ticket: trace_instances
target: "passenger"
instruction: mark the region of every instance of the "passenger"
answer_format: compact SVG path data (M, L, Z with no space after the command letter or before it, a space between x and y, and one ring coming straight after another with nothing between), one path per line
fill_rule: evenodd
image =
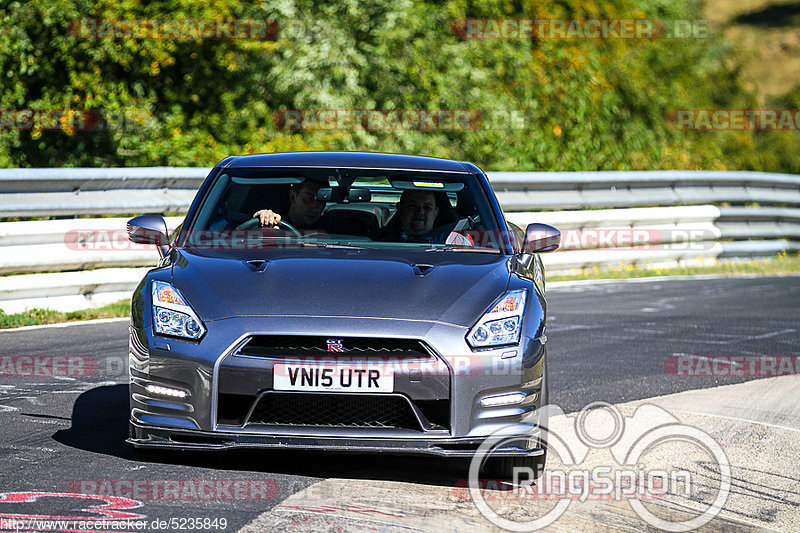
M289 190L289 208L285 218L280 214L268 209L259 210L252 216L259 219L261 227L277 227L280 221L284 220L299 230L316 229L326 204L325 202L317 199L317 191L326 184L319 182L307 180L299 184L292 185Z
M431 243L443 241L443 237L433 231L434 222L439 213L433 191L428 191L416 189L408 189L403 192L397 206L397 210L393 218L386 227L381 239L385 241L420 242L427 242Z

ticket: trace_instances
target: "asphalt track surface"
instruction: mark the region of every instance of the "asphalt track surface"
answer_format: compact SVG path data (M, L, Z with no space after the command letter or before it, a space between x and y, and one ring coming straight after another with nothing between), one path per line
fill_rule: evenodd
M151 524L154 519L208 518L225 519L226 525L190 529L184 520L184 530L235 531L291 495L325 478L402 481L447 487L463 477L463 464L432 458L337 455L294 452L138 453L123 443L127 435L127 322L108 323L0 332L0 356L90 356L98 362L97 371L88 377L0 376L0 494L0 531L8 531L8 518L61 516L88 519L122 517L124 512L146 517L149 531L177 529ZM743 377L687 377L668 375L664 360L675 355L800 355L800 277L777 278L729 278L583 284L552 288L548 295L548 343L552 402L573 413L591 401L623 402L752 379ZM103 495L85 499L75 493L104 492L111 488L120 501ZM98 506L115 504L118 509L98 514ZM48 493L33 498L29 493Z

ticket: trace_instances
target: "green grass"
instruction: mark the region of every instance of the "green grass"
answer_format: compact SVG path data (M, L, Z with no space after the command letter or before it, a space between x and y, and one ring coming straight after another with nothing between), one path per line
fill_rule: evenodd
M122 300L99 308L92 308L68 312L63 312L36 308L21 313L7 314L0 308L0 329L14 328L23 326L47 324L86 320L101 318L125 317L130 315L130 300Z
M620 264L613 267L601 268L596 266L589 269L580 269L563 274L547 275L547 282L564 281L608 279L623 279L662 276L701 275L713 274L717 275L732 276L754 274L768 276L776 276L800 273L800 253L791 255L783 252L775 256L759 259L733 260L720 260L708 265L699 264L664 268L651 268Z

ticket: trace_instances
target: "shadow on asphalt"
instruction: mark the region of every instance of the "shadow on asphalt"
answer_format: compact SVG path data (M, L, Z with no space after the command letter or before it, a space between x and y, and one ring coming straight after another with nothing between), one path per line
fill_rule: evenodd
M114 385L94 388L83 393L76 399L71 416L72 424L70 428L56 432L53 437L57 442L74 448L129 459L135 456L134 452L124 441L128 437L127 418L128 408L127 385Z
M350 454L265 450L231 450L216 452L137 450L125 442L128 436L128 385L101 386L82 393L73 406L71 428L57 431L52 438L63 445L94 453L111 456L131 461L235 471L267 472L271 473L322 478L337 477L399 481L432 485L452 486L456 481L466 479L469 464L468 460L417 456L394 456L374 454Z
M735 23L771 27L788 27L797 25L800 18L800 2L787 3L773 4L757 10L739 15L735 19Z

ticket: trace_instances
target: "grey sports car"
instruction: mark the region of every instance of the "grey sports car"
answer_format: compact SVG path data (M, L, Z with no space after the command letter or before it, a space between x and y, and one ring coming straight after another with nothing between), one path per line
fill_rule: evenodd
M162 256L157 267L149 271L133 294L130 334L130 443L137 447L192 449L266 448L428 454L467 458L497 429L514 438L491 454L502 468L544 465L545 450L540 441L536 409L548 401L543 265L537 254L558 248L560 233L548 225L532 224L524 231L506 221L484 173L473 164L434 158L378 153L308 152L228 157L212 170L198 192L183 223L169 238L163 217L145 214L129 221L128 230L132 242L156 244Z

